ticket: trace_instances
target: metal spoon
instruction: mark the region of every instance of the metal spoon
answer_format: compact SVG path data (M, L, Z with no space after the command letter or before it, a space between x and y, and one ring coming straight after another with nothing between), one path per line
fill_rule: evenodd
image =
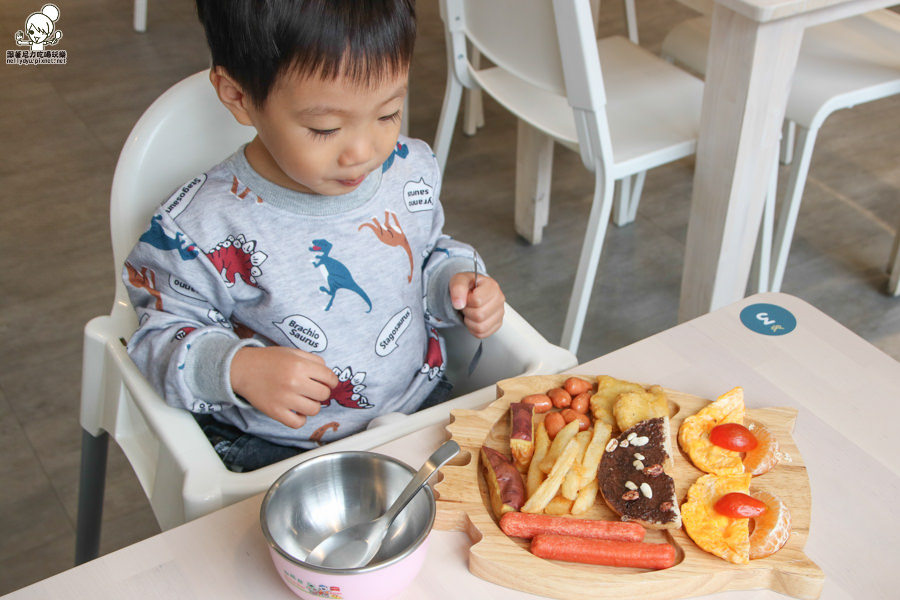
M476 351L471 360L468 367L468 375L471 376L475 369L481 357L483 349L483 340L479 340L479 342ZM473 256L474 262L474 277L473 288L477 286L478 270L477 251Z
M377 553L393 521L438 469L459 453L460 447L454 440L448 440L432 454L388 510L380 517L368 522L357 524L336 532L323 539L309 554L304 561L310 565L344 569L358 568L367 565Z

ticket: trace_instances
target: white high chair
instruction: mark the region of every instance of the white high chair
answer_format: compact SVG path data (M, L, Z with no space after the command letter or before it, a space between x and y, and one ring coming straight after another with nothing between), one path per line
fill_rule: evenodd
M255 471L237 474L227 470L188 411L170 407L159 397L128 356L124 344L136 327L136 318L120 276L124 259L148 224L151 213L177 186L222 160L255 135L254 129L239 125L219 101L205 71L182 80L159 97L140 118L124 144L113 178L110 212L116 292L111 314L92 319L85 329L80 421L83 431L76 551L77 564L98 555L108 439L111 434L127 457L144 490L160 526L165 530L267 489L276 478L294 464L323 453L348 449L368 449L447 418L451 408L477 408L495 399L494 382L518 375L555 373L572 367L578 362L573 354L548 342L508 305L502 328L484 342L483 356L471 377L466 370L478 342L462 327L444 330L448 351L446 375L454 385L455 399L412 415L392 415L378 420L391 426L376 426L358 434Z
M440 163L446 160L463 89L482 89L519 119L519 138L517 144L517 183L527 180L537 192L523 206L517 201L516 220L546 222L553 141L580 152L584 165L595 174L595 188L589 220L562 335L562 344L574 352L578 347L613 201L614 183L640 183L640 173L695 153L703 89L702 82L621 36L595 40L590 0L441 0L441 10L448 47L448 80L434 149ZM467 42L497 66L481 69L468 60Z
M784 164L792 163L785 195L777 221L771 253L771 271L767 278L768 291L780 291L792 239L818 131L829 115L836 111L900 93L900 15L888 9L881 9L857 16L805 29L786 110L782 155ZM665 57L682 64L701 75L705 73L711 22L707 15L684 21L673 28L663 41L661 53ZM888 269L891 273L889 287L894 295L900 294L900 261L895 260L900 234L899 228ZM792 140L796 136L796 147L792 148Z

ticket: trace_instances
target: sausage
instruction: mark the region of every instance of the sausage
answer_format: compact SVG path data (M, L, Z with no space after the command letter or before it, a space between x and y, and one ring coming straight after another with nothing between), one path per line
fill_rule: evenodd
M532 394L522 398L521 403L530 404L534 406L534 413L544 413L549 411L553 407L552 402L549 396L545 394Z
M544 424L549 438L554 439L559 432L567 424L562 414L558 412L551 412L544 418Z
M541 534L551 534L577 536L587 538L639 542L644 539L645 531L642 525L632 522L581 519L541 514L534 514L518 512L507 512L500 518L500 528L506 535L529 539Z
M655 543L592 539L565 535L539 534L531 541L531 552L541 558L600 565L630 567L650 569L662 569L674 566L676 559L676 551L673 545L665 543Z
M570 406L573 397L564 389L560 387L549 390L547 394L550 398L554 407L559 408L566 408Z
M570 408L584 414L588 412L590 405L591 392L588 391L574 396L571 401Z
M567 424L572 421L575 420L579 421L579 431L585 431L591 427L591 420L587 415L579 412L571 408L567 408L561 411L564 420Z
M569 377L564 383L563 388L573 397L585 392L592 391L593 385L589 382L578 377Z

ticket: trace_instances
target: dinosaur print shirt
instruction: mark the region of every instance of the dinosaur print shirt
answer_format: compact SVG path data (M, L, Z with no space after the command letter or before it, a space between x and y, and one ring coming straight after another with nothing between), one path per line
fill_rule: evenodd
M169 404L197 413L211 413L219 420L273 442L307 449L360 431L374 418L390 412L414 412L433 389L444 369L445 346L438 329L461 322L449 301L449 278L457 272L472 270L473 249L442 234L444 215L439 201L440 175L433 153L426 143L401 136L393 155L355 190L343 196L317 196L283 189L255 173L241 150L180 188L156 211L125 264L122 275L140 324L127 346L132 359ZM320 355L341 379L328 402L298 430L289 428L262 414L230 390L230 359L244 345L295 347Z

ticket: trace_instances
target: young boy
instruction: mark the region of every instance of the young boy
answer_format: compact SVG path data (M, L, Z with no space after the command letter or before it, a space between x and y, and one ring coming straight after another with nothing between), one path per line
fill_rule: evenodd
M242 0L197 0L212 55L211 84L238 122L256 127L257 137L230 157L179 189L161 206L127 260L123 275L141 324L129 343L130 355L169 404L193 411L229 469L250 470L364 429L374 417L390 412L410 412L439 401L445 351L437 328L463 323L478 339L491 335L502 323L504 297L496 281L473 271L473 249L442 234L443 214L439 201L440 175L431 149L423 142L398 136L415 36L413 0L281 0L265 2Z

